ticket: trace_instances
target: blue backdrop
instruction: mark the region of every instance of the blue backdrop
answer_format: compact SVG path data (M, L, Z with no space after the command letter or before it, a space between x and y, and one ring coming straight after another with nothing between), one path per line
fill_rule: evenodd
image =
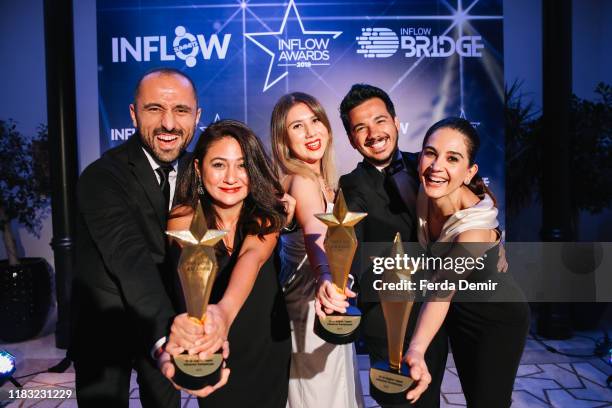
M264 0L161 1L97 0L97 15L100 111L100 145L102 151L120 143L133 133L128 110L135 82L144 71L158 66L171 66L182 70L195 80L203 110L200 127L220 118L233 118L246 121L269 147L269 122L273 106L280 96L290 91L303 91L316 96L326 109L332 123L339 174L348 172L362 159L349 145L338 114L339 103L353 83L364 82L379 86L389 92L401 123L399 146L404 150L418 151L425 130L434 122L446 116L464 116L476 125L484 142L478 160L481 172L498 198L503 221L504 188L503 59L502 0L451 0L357 1L353 0L269 2Z

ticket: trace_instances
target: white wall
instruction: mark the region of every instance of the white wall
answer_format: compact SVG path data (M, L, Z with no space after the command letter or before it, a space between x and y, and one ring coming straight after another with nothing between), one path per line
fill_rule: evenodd
M608 0L581 0L573 2L573 68L573 90L578 97L590 99L595 97L594 90L597 83L602 81L612 85L612 2Z
M595 85L601 81L612 85L612 0L574 0L572 6L573 42L572 46L573 58L573 92L581 98L593 98ZM524 81L522 89L525 95L530 97L539 108L542 103L542 57L541 12L542 0L505 0L503 5L504 13L504 66L506 83L510 84L517 79Z
M2 94L0 101L0 119L5 120L11 118L18 122L18 131L27 136L36 135L36 129L39 124L47 122L44 38L43 0L23 0L21 1L0 1L0 53L3 57L0 72L0 87ZM13 230L16 235L21 256L43 257L53 265L53 254L49 244L52 236L50 216L45 221L40 240L14 223ZM0 242L0 259L6 259L5 246Z
M3 98L0 98L0 119L12 118L18 122L18 128L24 135L34 135L38 124L47 123L43 0L23 0L14 2L0 1L0 55L9 56L15 63L2 63L0 79L0 87L3 91ZM77 105L78 157L80 170L99 157L99 137L97 92L96 0L80 0L74 2L75 62L77 93ZM44 223L40 238L36 238L18 225L14 225L19 247L23 251L20 255L45 258L53 266L53 253L49 244L53 235L50 214ZM0 243L0 259L6 259L5 247Z
M504 71L505 81L508 86L512 85L517 80L522 82L521 90L525 97L531 99L540 110L542 105L542 51L541 47L542 39L541 31L542 7L541 0L505 0L503 4L504 22Z
M74 44L77 103L77 127L79 147L79 167L82 171L90 163L100 157L100 130L98 112L98 63L96 25L96 0L79 0L74 2ZM126 114L129 112L125 107Z
M594 89L598 82L612 83L612 7L612 0L574 0L572 5L573 57L573 91L578 97L590 99L595 98ZM509 86L515 79L524 80L521 90L525 97L533 101L537 110L542 108L542 69L541 0L504 0L504 57L505 81ZM612 210L607 210L599 214L580 213L578 238L583 241L609 241L611 237L612 217ZM541 219L541 206L537 204L527 208L514 218L514 236L516 240L532 241L540 239Z
M75 63L77 114L77 122L79 162L80 171L100 156L99 139L98 94L97 44L96 21L96 0L73 0L75 44ZM128 109L126 105L126 114L128 114Z

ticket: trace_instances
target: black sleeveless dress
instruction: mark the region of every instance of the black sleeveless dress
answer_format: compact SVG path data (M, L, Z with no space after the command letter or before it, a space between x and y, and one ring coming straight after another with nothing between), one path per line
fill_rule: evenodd
M428 199L421 188L417 201L417 211L419 219L418 235L421 245L428 248L429 255L444 256L452 253L458 261L461 252L470 257L484 250L484 267L465 269L460 272L457 268L448 275L457 286L444 324L446 328L459 378L469 408L510 408L514 382L524 347L529 325L529 309L522 292L511 276L512 266L511 261L508 273L499 273L497 268L499 244L479 243L456 243L455 239L461 232L476 229L492 230L498 227L497 216L498 212L491 197L486 194L474 206L455 212L444 224L437 240L432 243L429 237L428 220ZM484 286L461 287L460 281ZM487 283L492 284L484 291ZM495 282L495 290L490 290Z
M284 300L277 276L277 270L271 256L261 268L250 294L235 319L229 332L230 355L226 365L232 370L227 384L207 397L198 399L199 407L211 408L256 407L285 408L287 399L291 349L291 342L289 322ZM218 251L217 258L219 270L211 295L210 304L220 302L227 287L243 242L243 234L237 231L233 253L230 256L226 250Z

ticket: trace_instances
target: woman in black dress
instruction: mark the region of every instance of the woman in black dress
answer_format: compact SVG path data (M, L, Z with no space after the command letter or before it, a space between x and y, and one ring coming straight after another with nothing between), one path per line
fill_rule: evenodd
M514 381L524 346L529 324L529 310L522 293L509 274L497 272L497 265L500 234L494 197L477 173L478 167L474 161L480 142L477 132L468 121L458 118L447 118L433 125L425 135L418 168L421 184L417 205L419 242L428 249L429 256L474 258L482 260L469 268L456 268L452 271L437 270L433 278L439 282L446 280L455 284L455 290L432 292L422 311L405 358L411 366L415 365L426 371L423 356L432 338L446 319L446 327L459 377L468 407L510 407ZM473 290L458 290L460 281L472 283L497 283L495 291Z
M286 404L291 346L288 316L271 256L278 238L278 232L285 222L282 188L258 138L246 125L238 121L225 120L209 125L197 142L193 155L193 167L179 183L177 194L178 205L170 213L168 230L181 230L188 229L194 214L194 208L201 202L209 228L229 231L227 235L215 246L219 268L207 310L207 325L210 319L214 329L208 328L204 343L196 348L195 341L205 330L189 320L184 313L174 320L170 342L175 345L179 344L193 352L208 353L216 351L225 340L229 341L230 353L226 363L231 372L227 384L198 402L203 407L239 407L248 406L284 408ZM180 353L183 349L174 347L173 354Z

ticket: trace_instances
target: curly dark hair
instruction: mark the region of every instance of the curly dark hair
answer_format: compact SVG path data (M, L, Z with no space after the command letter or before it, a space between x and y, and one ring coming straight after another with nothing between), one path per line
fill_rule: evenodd
M198 139L193 153L192 160L198 160L201 164L211 145L223 138L230 137L236 140L240 146L244 157L244 163L249 180L249 191L241 211L240 218L241 231L248 235L258 235L261 239L264 235L280 230L286 221L284 206L281 200L284 192L276 171L265 151L260 140L249 127L240 121L232 120L221 120L209 125ZM209 228L216 228L218 216L210 201L205 194L202 198L198 193L198 177L193 163L188 168L177 184L176 204L196 208L198 201L202 204Z

